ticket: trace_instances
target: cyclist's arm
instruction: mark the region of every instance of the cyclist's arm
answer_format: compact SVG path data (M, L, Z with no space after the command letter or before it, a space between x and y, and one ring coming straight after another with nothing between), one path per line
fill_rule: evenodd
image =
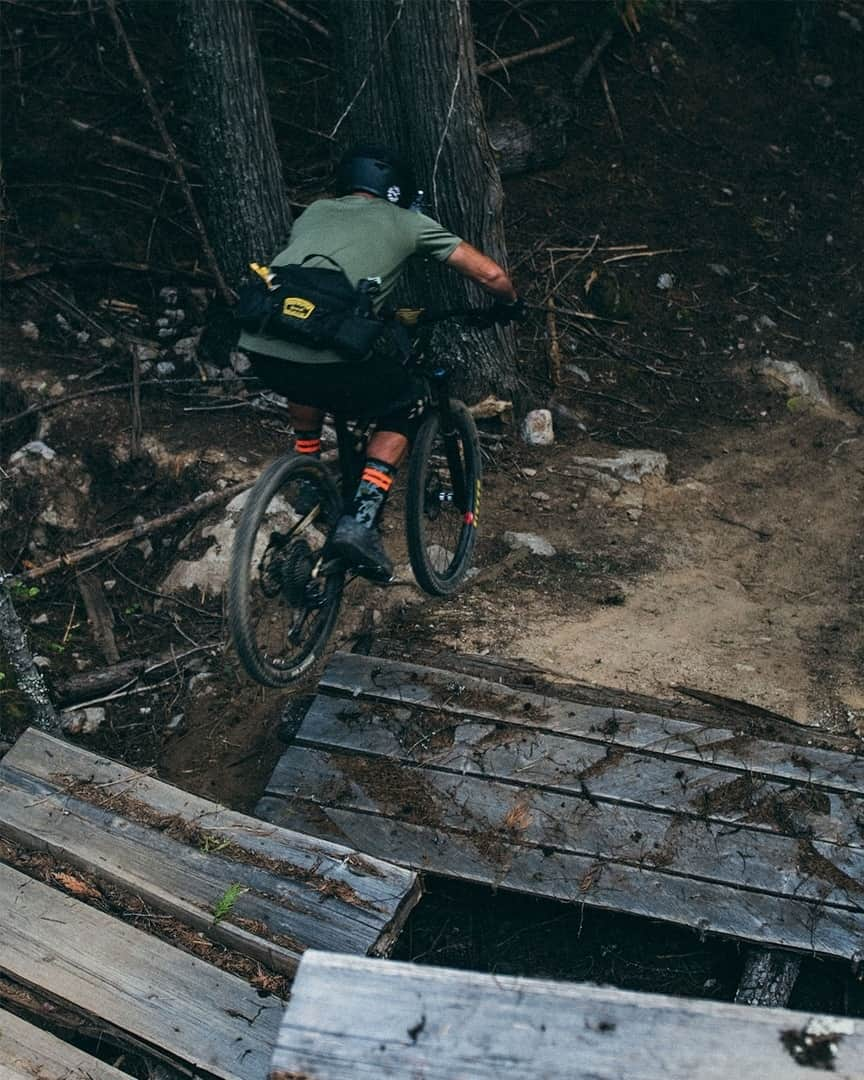
M445 261L445 265L470 278L494 295L496 299L505 303L512 303L518 298L510 277L496 262L465 241L461 241Z

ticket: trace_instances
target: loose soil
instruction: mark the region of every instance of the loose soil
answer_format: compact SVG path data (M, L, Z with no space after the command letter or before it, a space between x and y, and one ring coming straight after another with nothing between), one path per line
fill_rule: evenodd
M547 168L505 180L509 256L515 279L533 309L518 338L525 400L553 409L557 441L542 449L524 446L513 420L483 422L487 448L478 580L449 603L424 596L410 582L397 496L384 532L405 583L386 589L352 585L332 647L376 650L376 641L399 637L406 658L443 650L522 659L576 680L678 700L681 686L743 700L864 746L864 334L860 255L864 242L862 34L864 4L822 5L806 49L794 54L774 17L745 19L735 4L660 4L633 37L620 30L603 61L621 138L595 73L566 125L567 153ZM68 115L100 119L106 107L71 77L39 79L48 51L37 5L17 4L10 15L35 62L8 80L8 195L3 340L3 416L130 378L126 354L97 340L125 331L164 347L155 322L169 308L185 312L180 337L199 329L208 297L191 240L172 224L180 196L163 186L165 205L154 218L131 210L119 229L118 178L133 169L137 198L157 198L161 165L59 127ZM83 542L166 512L209 489L251 479L291 442L284 414L214 357L218 371L204 383L159 382L151 370L141 395L145 455L131 462L128 390L83 397L31 414L2 429L4 460L29 439L43 439L70 472L56 488L42 471L29 485L4 484L4 571L42 563ZM282 695L250 684L227 645L220 597L163 595L161 583L178 558L198 556L211 542L186 521L108 556L95 567L108 592L121 659L213 647L147 691L106 701L107 722L83 743L241 811L253 808L315 681ZM737 947L634 920L432 882L397 951L416 960L720 997L731 997L742 962ZM478 37L504 55L573 31L578 44L484 83L489 118L547 109L593 42L598 5L532 4L526 12L490 3L477 7ZM52 684L105 663L91 638L73 574L54 574L15 599ZM306 95L308 127L328 131L334 122L326 68L309 83L309 49L268 10L267 67L276 87ZM81 34L69 47L94 86L111 77L123 107L107 127L144 142L135 90L107 26L95 25L106 49L98 55L71 3ZM276 120L293 200L301 207L324 190L326 147L283 119ZM660 450L669 457L665 476L617 485L586 478L575 457L612 457L624 448ZM864 1014L860 986L837 966L813 964L792 1005ZM792 362L823 380L827 399L820 405L758 373L766 360ZM136 46L148 71L161 67L167 95L180 76L140 4ZM540 533L557 552L505 563L507 530ZM26 723L26 711L5 668L3 738L11 742ZM107 265L123 258L149 262L165 272L145 274ZM560 384L548 381L553 337L562 355ZM199 374L172 354L178 380ZM29 319L41 332L34 342L20 328ZM176 302L158 295L165 284L178 288ZM557 306L554 327L545 303L552 292Z

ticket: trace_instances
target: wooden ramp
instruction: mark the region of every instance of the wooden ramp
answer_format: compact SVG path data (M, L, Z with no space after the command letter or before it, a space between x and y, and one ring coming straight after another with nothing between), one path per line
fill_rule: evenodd
M864 1023L847 1019L627 992L582 985L486 975L309 951L303 958L281 1029L271 1068L271 1080L358 1080L394 1077L415 1080L498 1080L504 1076L552 1080L727 1080L735 1075L762 1080L819 1080L829 1068L836 1080L861 1080L864 1075Z
M415 873L331 843L307 837L229 810L55 738L30 729L0 764L0 975L110 1033L119 1045L142 1047L176 1065L221 1077L261 1078L266 1072L283 1006L280 997L262 995L258 986L143 930L168 918L179 920L182 938L193 949L210 941L275 974L292 976L303 951L310 946L363 954L387 952L420 892ZM22 1068L9 1054L6 1041L0 1041L0 1071ZM52 856L47 865L34 868L37 851Z
M737 721L723 724L585 704L450 671L344 653L334 657L296 739L278 763L257 812L261 817L416 869L528 893L651 917L762 944L860 961L864 958L864 757L743 734Z

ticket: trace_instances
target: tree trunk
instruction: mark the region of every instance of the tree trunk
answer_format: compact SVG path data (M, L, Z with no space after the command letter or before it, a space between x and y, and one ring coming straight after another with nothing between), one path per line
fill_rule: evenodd
M16 674L19 689L26 699L30 708L32 723L43 730L57 733L59 721L40 670L36 666L28 644L26 634L17 615L14 605L5 585L0 582L0 642L9 661Z
M486 130L478 84L468 0L341 0L338 6L337 65L343 80L344 111L338 130L342 145L361 140L380 142L396 147L412 162L428 214L506 267L506 252L502 220L502 188ZM511 330L482 331L447 322L436 333L436 346L465 368L459 389L469 397L492 391L511 398L517 389L514 337ZM433 308L488 303L490 297L468 281L434 265L410 272L401 298L415 299Z
M245 0L180 0L178 14L195 151L204 181L204 214L210 238L222 271L230 285L236 287L250 260L265 261L286 244L292 220L267 100L251 7Z

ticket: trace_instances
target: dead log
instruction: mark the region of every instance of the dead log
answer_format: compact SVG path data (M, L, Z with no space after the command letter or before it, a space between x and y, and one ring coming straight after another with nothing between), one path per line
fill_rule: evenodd
M39 579L57 570L71 568L94 557L122 547L129 542L143 537L177 522L199 514L214 506L229 500L249 488L248 482L228 487L221 491L209 494L168 513L136 526L124 530L112 536L91 542L84 547L72 553L62 555L40 566L29 569L23 573L15 576L15 581L24 582Z
M107 601L102 583L93 571L83 571L76 574L78 587L83 600L93 638L108 664L116 664L120 659L113 631L114 617L113 611Z
M154 656L131 658L98 670L76 674L55 685L54 694L59 704L64 708L105 695L137 682L144 682L165 677L165 667L173 666L179 670L183 669L192 657L202 653L215 651L220 648L219 644L210 646L200 646L178 653L167 651Z
M18 687L31 706L33 724L45 731L57 733L59 727L59 719L52 703L45 680L35 663L26 636L5 583L0 582L0 641L16 675Z
M735 1003L768 1007L785 1007L791 996L801 965L801 956L781 950L753 949L748 954L735 998Z

